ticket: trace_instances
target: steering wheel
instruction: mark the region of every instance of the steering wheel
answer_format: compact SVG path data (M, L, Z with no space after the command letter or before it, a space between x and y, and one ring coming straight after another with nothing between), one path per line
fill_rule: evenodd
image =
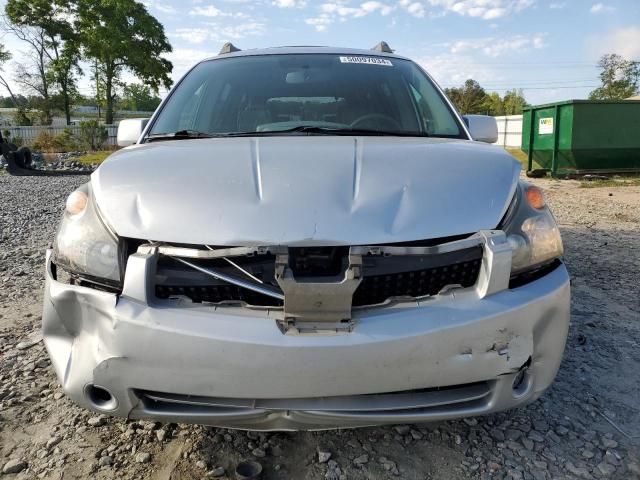
M384 114L378 113L372 113L363 115L354 120L350 125L351 128L366 128L367 124L374 127L382 125L391 126L393 130L402 130L402 126L397 120L390 116Z

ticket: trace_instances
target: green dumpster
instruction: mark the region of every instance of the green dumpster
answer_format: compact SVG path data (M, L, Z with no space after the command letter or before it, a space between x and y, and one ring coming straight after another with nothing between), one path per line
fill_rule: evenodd
M557 103L526 107L523 112L523 126L521 147L528 155L528 172L532 171L534 161L554 176L591 173L623 173L640 172L640 101L633 100L615 101L601 101L571 100Z

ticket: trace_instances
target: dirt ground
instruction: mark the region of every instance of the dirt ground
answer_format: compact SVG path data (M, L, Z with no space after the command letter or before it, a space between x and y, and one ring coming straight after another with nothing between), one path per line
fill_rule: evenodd
M371 478L438 479L479 478L542 479L640 478L640 186L582 188L579 181L534 180L545 192L562 230L568 267L572 278L572 321L565 357L555 384L542 398L527 407L490 416L428 425L413 425L324 432L268 433L241 432L197 426L125 421L98 416L74 406L63 396L38 335L41 314L43 250L53 237L65 196L87 177L57 180L0 176L0 464L5 478L102 479L170 479L233 478L232 471L240 459L256 459L264 466L264 479L367 479ZM18 206L25 215L17 216L14 210Z

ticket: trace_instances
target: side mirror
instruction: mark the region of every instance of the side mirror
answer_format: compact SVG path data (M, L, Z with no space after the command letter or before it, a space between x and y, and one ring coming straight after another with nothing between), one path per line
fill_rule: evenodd
M497 123L494 117L482 115L465 115L463 118L473 139L473 140L488 143L494 143L498 141L498 132Z
M135 119L125 119L120 121L117 132L117 144L121 147L125 147L136 143L143 131L149 120L148 118L137 118Z

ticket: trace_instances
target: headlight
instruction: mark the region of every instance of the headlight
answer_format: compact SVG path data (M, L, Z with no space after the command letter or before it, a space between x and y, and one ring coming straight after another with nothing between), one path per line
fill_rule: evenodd
M560 233L554 218L547 206L542 192L539 188L524 182L520 182L514 200L504 221L502 227L512 248L512 274L534 268L561 256L564 252Z
M101 219L91 192L90 184L85 184L70 195L67 200L64 214L54 244L54 262L65 270L93 280L113 285L121 282L122 276L119 243L118 239L105 225Z

